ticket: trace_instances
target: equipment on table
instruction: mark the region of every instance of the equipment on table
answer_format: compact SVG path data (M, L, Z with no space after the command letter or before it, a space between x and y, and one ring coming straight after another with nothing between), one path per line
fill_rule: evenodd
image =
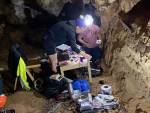
M65 44L62 44L56 47L58 58L59 61L62 61L69 60L69 56L71 53L72 52L71 47Z
M59 62L69 60L69 54L66 52L57 51L57 54Z
M63 51L71 50L71 47L65 44L62 44L58 46L57 45L56 49Z

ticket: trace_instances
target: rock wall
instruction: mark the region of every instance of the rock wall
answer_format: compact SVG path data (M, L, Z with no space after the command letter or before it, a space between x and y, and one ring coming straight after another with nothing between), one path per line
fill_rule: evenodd
M66 2L70 1L72 0L54 0L56 1L52 0L37 0L37 2L41 5L39 6L43 6L41 7L46 10L50 13L54 14L54 15L58 16L58 15ZM88 3L91 1L89 0L83 0L84 3Z
M4 4L6 2L3 0L1 0L1 6L5 6L7 8L2 8L6 10L6 11L9 10L7 13L11 12L12 13L8 15L14 16L12 17L15 19L9 19L15 23L24 23L26 18L26 15L24 13L24 9L26 8L30 9L31 12L33 16L37 14L37 13L33 7L30 7L32 3L33 6L35 6L35 4L47 11L48 13L53 14L56 16L58 15L61 10L63 6L66 2L71 1L71 0L38 0L10 0L12 5L9 5L9 9L8 7L7 9L8 5ZM107 20L107 17L110 17L118 11L123 10L121 11L127 12L132 9L133 6L141 0L138 0L106 0L94 0L98 7L97 8L99 13L104 14L101 16L106 18L102 19L105 22L102 22L108 24ZM91 0L83 0L85 4L86 3L87 3ZM28 7L25 3L27 2L29 5ZM108 26L106 24L106 26L104 28ZM1 14L1 9L0 12ZM108 10L105 10L106 9Z
M56 1L52 0L10 0L10 1L8 4L5 0L1 0L0 3L0 14L3 14L8 17L8 21L9 21L13 24L22 24L26 23L26 18L25 9L26 9L30 10L32 18L33 17L34 17L42 12L39 11L43 10L47 11L49 14L53 14L53 15L57 16L61 10L63 6L66 2L71 1L69 0L54 0ZM13 18L13 19L11 18L12 16Z
M24 11L24 0L11 0L12 5L13 5L16 17L18 17L19 24L20 23L24 23L24 22L26 18Z
M55 14L57 16L61 10L64 4L68 1L71 1L69 0L54 0L56 1L52 0L37 0L37 2L41 5L39 6L43 6L41 7L46 10L50 13Z
M131 10L132 8L133 6L134 8L134 4L135 5L141 0L120 0L120 6L121 10L124 10L122 11L127 12Z
M130 111L131 107L136 110L136 105L137 107L139 103L140 104L142 105L141 109L146 109L143 107L145 107L149 106L150 100L150 84L149 86L150 78L150 50L150 45L149 26L147 26L147 31L146 31L141 34L140 33L140 27L139 27L135 25L133 26L135 27L133 32L128 31L122 24L119 19L117 20L116 18L116 21L118 21L114 24L112 24L118 28L112 30L109 34L109 39L108 41L106 57L105 56L106 63L110 68L110 74L112 75L112 79L116 88L117 89L114 89L115 94L117 94L121 93L121 97L124 102L128 103L128 107L129 113L137 113L132 111ZM132 99L132 104L130 103L130 99ZM140 99L144 100L144 103L140 101L142 100ZM129 105L131 104L132 106Z
M111 68L111 73L114 77L118 75L119 77L120 78L128 80L131 79L132 83L133 85L134 83L134 87L138 87L137 89L139 88L143 90L139 90L146 96L149 96L149 83L148 85L150 78L149 80L150 75L149 77L150 70L149 72L150 64L149 66L150 61L149 60L150 56L149 51L150 53L150 45L149 32L148 28L150 27L148 25L147 28L148 31L144 32L138 36L139 34L140 27L136 27L133 32L130 33L130 32L125 29L127 28L123 28L120 26L122 25L118 19L118 24L121 24L121 25L118 25L117 24L117 29L112 31L109 35L108 47L107 52L108 52L105 58L107 59L106 62ZM135 89L137 88L132 88Z
M150 102L150 69L150 19L148 13L147 16L144 14L145 10L140 9L144 11L139 13L144 15L142 16L136 15L136 17L132 18L132 13L129 14L127 18L130 18L134 20L129 26L125 23L119 15L119 12L122 11L126 13L133 10L134 6L138 4L140 0L117 0L112 3L107 2L103 0L103 3L97 0L97 1L99 5L99 11L101 15L102 22L102 26L106 34L107 43L106 44L105 55L105 59L104 59L106 64L109 68L109 74L112 75L113 81L114 79L114 85L117 87L114 90L115 93L121 93L121 95L126 102L130 102L130 98L132 101L132 105L133 103L135 104L131 106L134 108L140 104L140 99L145 99L145 104L141 107L145 108L143 106L147 107L149 102ZM131 110L129 113L138 113L136 112ZM135 99L139 99L137 103L136 104ZM128 109L132 108L129 104ZM142 8L146 8L147 12L150 11L145 7ZM149 18L149 22L147 22L148 17Z
M122 11L126 13L130 11L139 1L142 1L140 0L95 0L95 1L97 7L97 11L101 17L102 22L102 26L105 32L106 32L109 26L109 22L113 19L114 16L118 15L119 12Z

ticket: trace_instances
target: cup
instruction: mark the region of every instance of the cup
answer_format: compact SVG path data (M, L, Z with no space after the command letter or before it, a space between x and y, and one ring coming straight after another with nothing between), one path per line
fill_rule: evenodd
M80 62L83 62L84 58L82 55L80 58Z

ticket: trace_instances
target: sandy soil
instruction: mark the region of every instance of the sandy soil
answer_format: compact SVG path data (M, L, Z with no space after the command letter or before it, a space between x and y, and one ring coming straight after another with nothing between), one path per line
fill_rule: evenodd
M9 95L8 101L6 105L6 107L10 108L14 108L16 111L16 113L46 113L52 108L52 104L53 104L57 105L53 99L48 100L43 97L39 94L36 93L32 91L28 92L24 91L20 91L16 92L17 93L11 95L10 97ZM100 90L100 85L98 84L99 80L104 80L106 82L107 82L106 78L105 80L103 78L105 77L98 77L93 79L93 82L92 87L91 85L93 95L97 94ZM64 111L64 113L73 113L73 111L69 111L73 108L69 108L71 109Z
M46 100L48 99L46 99L40 95L32 91L28 92L24 91L19 91L14 94L10 96L9 97L7 102L6 107L13 108L16 110L16 113L47 113L50 109L51 111L54 106L58 105L59 110L55 113L74 113L74 108L72 108L73 104L70 100L67 100L66 103L68 104L61 106L61 103L58 104L57 102L52 99ZM91 86L93 96L94 95L95 95L100 91L100 87L101 85L99 83L100 80L105 82L107 84L111 85L113 90L113 95L118 98L120 99L120 104L124 106L127 109L128 113L150 113L150 106L141 94L133 95L125 95L125 92L115 92L116 87L115 87L111 77L106 74L106 75L101 76L93 78L93 83ZM118 112L112 111L108 112L111 113L116 113ZM125 112L121 112L119 113L123 113ZM67 110L64 110L65 109Z

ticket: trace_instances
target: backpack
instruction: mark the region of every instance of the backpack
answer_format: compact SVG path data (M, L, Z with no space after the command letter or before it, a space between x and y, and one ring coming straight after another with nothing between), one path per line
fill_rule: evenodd
M40 75L40 78L38 78L39 80L39 84L36 85L37 87L35 90L39 92L41 94L47 98L51 98L55 97L55 96L68 88L68 85L66 80L64 79L62 79L59 81L52 79L50 79L50 75L52 75L52 71L49 69L51 69L48 62L42 62L41 65L42 71Z

